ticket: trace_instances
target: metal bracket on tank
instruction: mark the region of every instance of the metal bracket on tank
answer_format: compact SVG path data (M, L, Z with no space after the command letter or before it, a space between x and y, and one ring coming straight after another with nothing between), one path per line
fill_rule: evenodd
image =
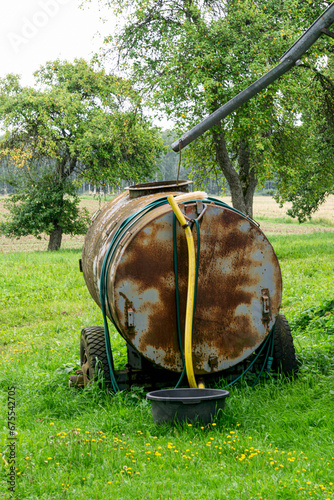
M130 232L126 232L122 240L120 241L119 246L122 247L123 247L130 237L131 237L132 233L132 232L128 231Z
M214 371L218 369L218 357L216 356L211 355L209 358L209 359L208 363L212 371Z
M203 210L203 204L202 200L197 200L196 203L197 213L199 216L202 212Z
M127 323L128 327L133 327L134 325L134 312L132 308L129 308L127 312Z
M261 290L262 304L262 316L264 321L269 321L271 317L270 302L269 290L267 289L263 289Z
M207 209L207 205L202 202L204 201L200 200L198 200L194 203L196 204L192 204L180 206L180 208L183 214L186 219L187 220L192 223L195 220L190 218L186 215L187 208L188 206L191 210L191 207L196 206L197 218L198 222L202 218Z

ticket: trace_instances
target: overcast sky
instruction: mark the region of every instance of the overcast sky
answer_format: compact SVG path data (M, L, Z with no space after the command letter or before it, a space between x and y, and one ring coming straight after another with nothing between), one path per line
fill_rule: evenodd
M0 54L0 77L10 73L18 73L22 75L22 82L27 85L33 83L32 73L47 61L59 58L72 60L76 57L83 57L87 59L102 45L103 37L95 34L100 30L104 34L111 33L116 21L108 10L108 23L104 24L99 21L100 15L97 0L93 0L91 6L80 10L78 0L0 0L1 7L0 30L1 49Z
M0 78L9 73L16 73L22 75L22 85L30 85L34 83L33 72L46 62L57 58L71 60L75 58L82 57L89 60L103 44L103 36L112 34L117 22L109 9L99 11L98 0L92 0L84 9L80 8L80 0L0 0L1 9L0 24ZM162 117L159 119L154 119L154 123L165 128L173 126L171 122ZM107 19L104 23L99 18Z

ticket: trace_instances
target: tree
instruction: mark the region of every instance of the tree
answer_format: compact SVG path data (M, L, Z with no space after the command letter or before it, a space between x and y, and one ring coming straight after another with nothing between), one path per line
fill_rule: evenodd
M158 107L175 120L180 130L186 130L200 121L206 114L211 113L257 79L277 63L279 58L330 2L318 2L298 0L182 0L150 0L144 3L140 0L112 0L104 3L113 6L116 13L126 15L126 22L122 22L117 32L106 40L112 51L118 50L121 60L132 67L132 77L146 94L147 102L153 107ZM303 100L299 97L309 91L306 87L310 80L309 73L303 68L295 68L209 131L188 148L188 159L195 168L207 174L221 172L226 178L231 191L233 206L251 216L254 191L258 183L273 176L275 133L284 123L291 127L301 112L299 104ZM313 66L326 63L323 57L329 41L322 38L308 54L308 60Z
M328 195L334 192L334 98L333 59L329 56L326 70L322 72L306 63L304 68L311 69L314 76L311 85L313 100L306 99L303 103L303 122L284 127L277 131L274 138L275 146L275 157L276 173L279 183L279 188L276 198L281 204L287 201L292 202L292 208L287 211L288 215L298 218L299 222L303 222L313 214L325 200ZM297 142L299 148L294 147Z
M78 210L78 199L70 179L73 174L102 187L106 182L116 187L124 178L129 182L138 182L149 178L155 170L156 158L164 148L159 133L142 114L138 97L127 81L108 73L81 59L72 63L58 60L47 64L35 73L36 84L33 88L21 86L18 75L10 75L0 80L0 118L2 127L8 132L0 142L0 153L7 158L10 168L6 180L16 186L16 193L10 197L7 206L11 214L8 221L1 224L2 233L15 237L30 234L38 236L43 232L50 235L49 250L57 250L61 246L62 233L83 234L87 225L87 214Z
M18 238L22 236L32 235L41 240L42 232L49 236L48 250L59 250L63 234L79 235L86 232L90 219L87 209L79 209L80 198L77 196L75 184L69 178L63 178L60 183L56 169L43 166L37 169L33 164L31 167L27 167L9 177L10 183L16 190L5 201L5 206L9 211L8 221L0 223L0 232L9 238Z

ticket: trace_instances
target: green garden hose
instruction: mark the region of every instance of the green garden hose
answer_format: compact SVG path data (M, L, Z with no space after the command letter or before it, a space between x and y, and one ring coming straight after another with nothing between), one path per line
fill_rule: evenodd
M118 245L127 231L138 222L139 219L152 210L168 203L168 197L164 196L155 200L133 214L123 221L115 233L110 244L103 261L100 278L100 299L104 325L105 340L107 357L111 381L114 391L118 392L119 388L116 380L107 318L107 310L114 326L119 331L112 315L107 298L107 276L111 261ZM200 252L200 233L198 220L194 219L191 223L195 223L197 232L197 246L196 263L194 248L191 256L192 264L191 278L193 284L191 290L191 300L187 316L188 324L188 332L193 324L196 300L199 262ZM179 386L187 369L187 365L183 351L181 335L178 289L177 257L176 238L176 224L174 220L173 225L174 266L176 285L177 323L178 336L183 366L183 371L175 388ZM228 385L232 385L245 375L258 358L268 343L268 351L262 368L259 377L263 371L265 365L267 362L267 377L271 366L273 357L273 334L274 327L265 340L255 358L245 371ZM190 386L197 387L192 367L191 344L191 335L189 340L189 335L186 350L188 352L186 360L191 358L191 367L189 368ZM204 204L213 203L222 207L227 208L243 216L245 215L225 203L216 197L208 197L207 200L202 200ZM193 203L197 200L187 200L180 203L187 204ZM188 226L189 231L187 231L189 239L192 239L191 228Z

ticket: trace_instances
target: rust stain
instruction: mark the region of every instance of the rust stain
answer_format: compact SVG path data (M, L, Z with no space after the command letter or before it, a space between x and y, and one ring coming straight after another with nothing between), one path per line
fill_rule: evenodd
M262 321L262 289L268 289L270 296L271 317L275 320L280 307L282 289L281 274L276 256L269 242L260 229L250 221L229 209L210 204L200 222L201 249L196 309L193 330L193 355L196 374L220 370L237 363L258 347L268 333ZM108 299L121 333L139 352L158 365L174 371L181 371L182 365L177 335L176 317L175 284L173 265L172 214L169 208L165 207L145 215L131 231L122 248L115 253L108 277ZM85 279L89 290L95 301L99 304L98 277L101 270L104 254L115 231L124 218L161 195L129 200L126 196L116 202L116 209L112 204L99 214L95 220L83 254L83 266ZM182 228L178 224L177 237L181 326L182 332L184 328L187 289L188 259L187 246ZM196 205L186 207L187 217L197 217ZM134 326L127 326L127 317L129 308L134 311ZM196 248L197 242L196 226L192 227Z

